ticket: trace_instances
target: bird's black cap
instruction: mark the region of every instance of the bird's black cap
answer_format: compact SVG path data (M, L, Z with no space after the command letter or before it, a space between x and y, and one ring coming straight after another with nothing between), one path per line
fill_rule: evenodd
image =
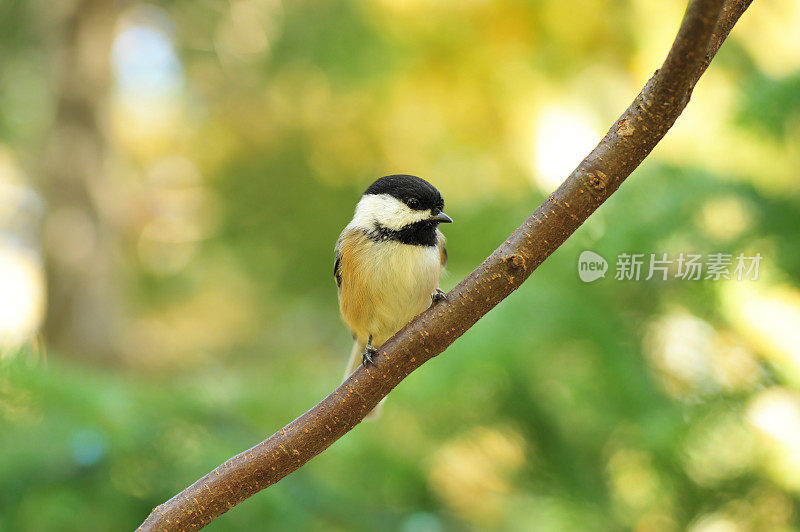
M438 190L427 181L416 176L399 174L381 177L368 187L364 195L388 194L402 201L415 210L424 210L429 209L433 212L441 212L444 206L444 201Z

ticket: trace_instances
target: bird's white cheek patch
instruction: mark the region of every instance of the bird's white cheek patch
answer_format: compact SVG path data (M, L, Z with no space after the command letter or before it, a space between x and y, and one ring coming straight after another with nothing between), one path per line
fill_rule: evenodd
M421 211L414 211L398 199L386 194L379 195L367 195L362 197L357 206L352 225L356 227L369 229L373 227L376 222L389 229L399 230L406 226L428 218L432 215L429 210Z

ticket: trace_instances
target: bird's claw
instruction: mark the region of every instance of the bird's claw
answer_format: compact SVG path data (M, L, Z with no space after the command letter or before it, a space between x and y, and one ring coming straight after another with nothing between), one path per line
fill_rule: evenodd
M374 347L368 344L365 348L364 352L362 354L362 364L365 368L368 362L371 365L375 365L372 356L378 353L378 350Z
M446 301L447 300L446 293L438 287L431 295L432 304L435 304L442 301Z

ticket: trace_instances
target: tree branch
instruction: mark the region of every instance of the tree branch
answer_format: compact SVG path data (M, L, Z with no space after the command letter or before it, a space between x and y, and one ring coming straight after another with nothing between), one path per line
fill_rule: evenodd
M688 7L676 38L664 63L601 141L564 182L502 245L447 295L447 300L422 313L381 347L373 367L360 367L332 393L311 409L258 445L228 460L168 501L155 508L139 531L200 529L231 508L299 468L353 428L400 382L423 363L442 352L484 315L523 283L538 266L566 240L622 183L660 141L688 103L692 90L732 28L753 0L693 0Z

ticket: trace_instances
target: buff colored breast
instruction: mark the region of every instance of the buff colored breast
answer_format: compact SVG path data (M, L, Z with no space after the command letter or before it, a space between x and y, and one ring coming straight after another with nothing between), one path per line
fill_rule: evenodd
M429 306L431 293L438 287L442 266L442 260L439 247L408 245L393 241L371 241L360 231L354 229L351 238L343 239L341 250L341 287L339 291L340 309L343 317L359 344L365 344L369 336L373 335L373 345L378 347L413 318Z

